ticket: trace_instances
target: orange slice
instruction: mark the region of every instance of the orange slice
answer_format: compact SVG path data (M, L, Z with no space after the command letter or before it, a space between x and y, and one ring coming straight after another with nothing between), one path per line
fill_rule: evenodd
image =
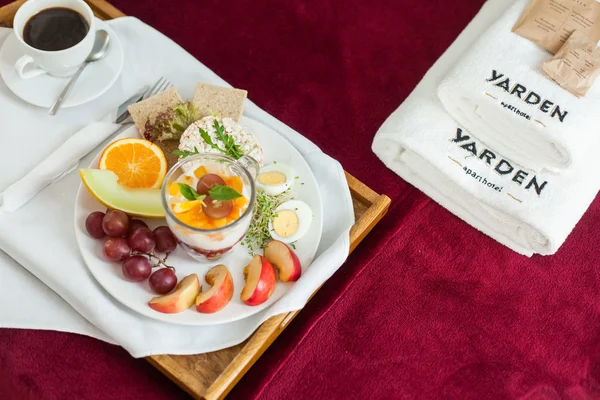
M135 138L123 138L108 145L104 150L100 157L98 168L102 170L108 170L113 172L117 175L119 183L130 188L160 188L167 171L167 162L163 152L157 145L147 140Z

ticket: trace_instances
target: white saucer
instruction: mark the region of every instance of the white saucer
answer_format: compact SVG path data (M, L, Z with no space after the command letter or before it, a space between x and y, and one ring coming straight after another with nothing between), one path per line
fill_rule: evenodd
M17 74L14 68L14 64L23 54L19 43L13 31L6 39L0 51L0 74L8 88L17 96L28 103L41 107L50 108L70 78L58 78L46 74L26 80L21 79ZM108 54L102 59L87 66L61 107L66 108L83 104L95 99L104 93L112 86L119 76L122 70L124 58L122 45L116 33L104 22L96 18L96 27L107 31L110 36L110 43Z

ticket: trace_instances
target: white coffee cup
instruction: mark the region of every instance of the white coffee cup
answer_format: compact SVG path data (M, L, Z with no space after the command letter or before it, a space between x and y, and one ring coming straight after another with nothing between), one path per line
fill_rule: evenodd
M66 77L74 74L80 64L84 62L91 51L95 40L95 29L94 16L90 7L82 0L28 0L18 10L14 18L13 25L15 33L22 46L24 55L18 59L14 66L17 73L22 79L29 79L46 73L58 77ZM63 50L53 51L48 51L37 49L27 44L23 37L24 28L29 19L43 10L56 7L62 7L71 9L81 14L89 24L89 31L82 41L71 47Z

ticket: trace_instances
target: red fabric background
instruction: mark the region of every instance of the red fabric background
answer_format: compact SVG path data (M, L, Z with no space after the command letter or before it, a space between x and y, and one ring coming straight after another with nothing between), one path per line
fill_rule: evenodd
M237 386L230 398L281 399L285 398L560 399L600 399L600 281L596 240L600 221L600 201L595 203L556 256L525 258L515 254L463 223L385 168L370 151L371 139L382 122L405 98L427 70L476 13L484 0L449 1L445 0L297 0L293 1L259 0L233 1L155 0L140 2L112 1L127 14L136 16L168 35L234 86L247 89L254 102L308 137L341 162L347 170L379 192L388 194L394 201L388 215ZM186 396L144 361L131 359L122 349L88 338L60 333L0 329L0 397L12 399L172 399Z

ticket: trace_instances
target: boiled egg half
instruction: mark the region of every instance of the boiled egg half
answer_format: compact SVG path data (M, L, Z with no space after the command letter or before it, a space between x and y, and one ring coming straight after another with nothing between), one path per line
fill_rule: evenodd
M263 191L268 195L275 196L280 194L291 188L295 179L295 172L293 168L283 163L274 163L260 169L259 175L256 180L257 189Z
M314 217L312 210L306 203L298 200L290 200L280 205L276 210L275 216L268 226L272 237L285 243L291 243L297 241L306 235Z

